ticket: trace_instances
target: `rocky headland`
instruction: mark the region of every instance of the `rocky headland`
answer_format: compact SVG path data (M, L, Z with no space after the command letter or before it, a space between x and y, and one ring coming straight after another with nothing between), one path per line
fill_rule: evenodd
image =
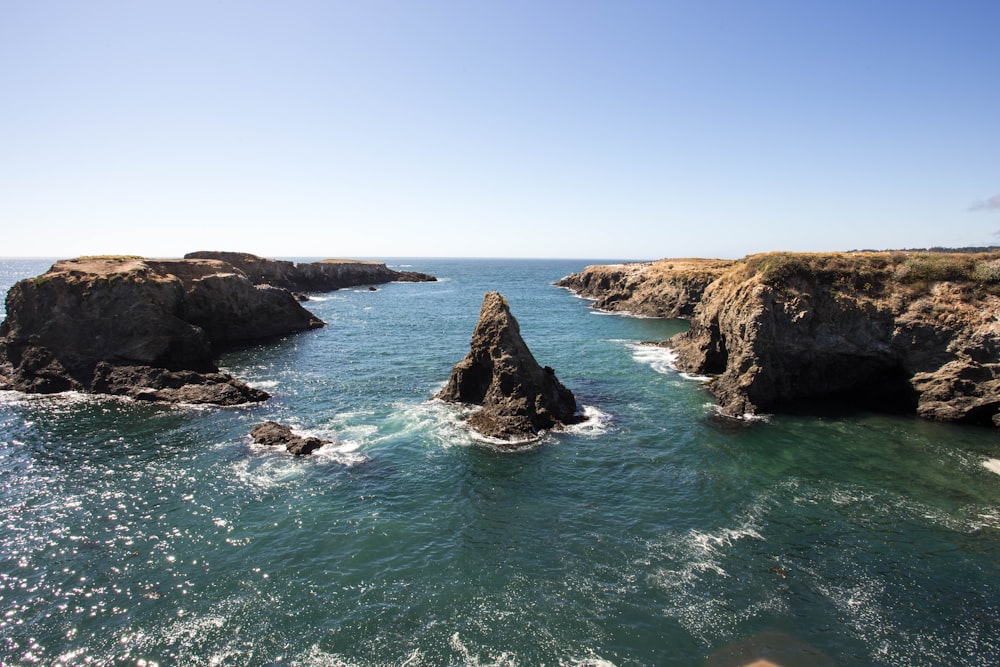
M300 263L264 258L248 253L211 251L199 251L186 254L185 259L210 259L223 261L239 269L255 284L279 287L295 292L326 292L350 287L398 282L436 282L435 276L416 272L396 271L388 268L384 262L355 260L327 259L315 262Z
M221 349L317 328L324 324L301 306L286 289L256 284L232 265L216 260L156 260L133 257L90 257L56 262L47 273L16 283L6 295L7 318L0 327L0 386L35 393L52 393L73 390L122 395L145 400L230 405L267 399L269 395L219 371L214 361Z
M300 264L262 258L244 253L198 252L181 259L151 259L127 256L98 256L59 261L45 274L16 283L6 295L7 318L0 327L0 386L37 394L75 390L128 396L140 400L228 405L265 400L270 396L220 371L215 362L220 352L233 347L321 327L325 324L301 306L294 291L328 291L351 286L399 281L431 281L436 279L425 274L391 271L384 263L335 260Z
M507 299L497 292L488 292L484 298L478 322L474 330L469 353L453 369L446 386L436 397L441 400L483 406L468 418L469 425L484 435L516 444L537 437L541 431L580 422L584 418L578 414L575 397L556 377L552 368L539 366L521 336L518 323L511 313Z
M690 260L663 260L646 264L589 268L560 282L612 310L690 318L691 329L662 343L676 351L680 370L713 376L706 386L717 398L723 414L738 416L788 408L812 401L843 400L866 408L909 411L934 420L1000 426L1000 253L904 252L802 253L766 253L715 266L716 275L702 289L684 292L680 287L695 280L677 267Z
M589 266L583 271L563 278L555 285L569 289L581 296L594 300L594 307L601 310L650 317L688 318L692 315L706 287L735 262L728 260L686 258L647 262Z

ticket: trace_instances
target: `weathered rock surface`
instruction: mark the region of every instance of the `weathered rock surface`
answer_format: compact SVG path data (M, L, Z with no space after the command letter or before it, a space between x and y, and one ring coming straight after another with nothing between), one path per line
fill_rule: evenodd
M46 274L16 283L6 297L7 318L0 327L0 386L40 393L79 390L131 396L137 399L229 405L267 399L267 393L250 387L220 371L213 361L220 350L231 346L317 328L324 324L299 305L288 291L270 286L255 286L240 270L218 260L150 260L132 257L92 257L57 262Z
M565 277L555 284L569 289L581 296L595 300L593 307L602 310L652 317L689 318L707 286L734 263L729 260L699 259L671 259L652 262L589 266L583 271Z
M311 436L305 437L295 434L289 426L272 421L268 421L255 425L251 431L251 435L256 443L268 446L283 446L287 451L296 456L303 456L308 455L331 441Z
M470 352L462 361L455 365L446 386L436 397L445 401L479 405L483 407L471 415L467 423L486 436L516 441L534 438L540 431L580 422L584 418L577 414L577 405L573 393L560 383L552 369L538 364L520 335L519 325L511 313L507 300L497 292L490 292L485 295L478 322L473 333Z
M717 397L723 412L733 416L776 410L807 400L843 399L867 408L911 411L933 420L1000 425L1000 253L870 253L772 253L751 256L733 264L708 285L691 318L691 329L663 343L678 352L678 366L685 371L716 376L706 386ZM664 303L671 304L674 296L666 293Z
M437 281L434 276L416 272L402 272L389 269L384 262L328 259L316 262L296 264L290 261L269 259L246 253L209 251L200 251L186 254L184 259L212 259L224 261L244 272L254 284L261 285L267 284L297 292L326 292L349 287L397 282L422 282Z

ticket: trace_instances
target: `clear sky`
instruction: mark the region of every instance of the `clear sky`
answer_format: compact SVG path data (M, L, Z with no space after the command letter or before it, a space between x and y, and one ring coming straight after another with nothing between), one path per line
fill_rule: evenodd
M197 249L236 250L271 256L484 256L626 258L685 256L737 257L758 251L980 245L1000 242L1000 0L899 0L417 1L183 0L101 1L0 0L0 256L65 256L117 253L172 257Z

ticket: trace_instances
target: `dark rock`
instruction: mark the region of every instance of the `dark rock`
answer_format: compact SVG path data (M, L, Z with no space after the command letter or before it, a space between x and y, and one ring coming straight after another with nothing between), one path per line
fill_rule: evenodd
M90 390L96 393L126 396L138 400L173 403L210 404L229 406L266 400L270 397L266 392L252 387L224 373L202 373L191 371L175 371L147 366L117 365L101 361L95 368Z
M284 446L286 450L296 456L308 455L325 444L329 444L331 441L313 437L305 437L294 434L291 427L272 421L268 421L256 425L250 433L256 443L268 446Z
M139 399L175 402L205 402L227 405L267 399L268 395L220 372L213 359L226 347L317 328L324 324L299 305L287 290L255 285L242 273L227 263L214 260L148 260L132 257L94 257L57 262L46 274L16 283L7 294L7 318L0 327L0 383L26 392L49 393L73 389L132 396Z
M248 253L204 251L185 254L185 259L212 259L224 261L242 271L256 285L270 285L298 292L325 292L349 287L394 282L420 282L435 281L436 277L414 272L400 272L390 269L382 262L372 261L328 259L316 262L295 264L289 261L262 258Z
M455 365L446 386L436 397L442 400L483 406L467 420L471 426L484 435L507 440L522 440L536 437L540 431L580 422L585 418L577 414L577 404L572 392L560 383L551 368L539 365L522 339L516 319L511 315L507 300L497 292L490 292L485 295L478 322L473 333L470 352L462 361Z

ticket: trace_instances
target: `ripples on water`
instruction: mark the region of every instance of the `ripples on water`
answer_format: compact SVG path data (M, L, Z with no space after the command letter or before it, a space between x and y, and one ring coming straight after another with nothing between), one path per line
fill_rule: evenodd
M709 654L748 637L790 636L845 665L1000 665L1000 480L996 432L865 414L820 418L775 416L766 423L733 422L715 417L702 384L673 372L668 351L636 345L683 330L681 321L591 316L586 303L548 284L585 263L412 260L412 268L445 277L444 282L331 293L308 304L330 327L224 357L226 368L275 394L265 405L239 408L162 407L81 395L29 397L7 391L0 399L0 488L4 510L0 532L0 661L6 664L573 665L701 665ZM575 391L593 419L516 454L484 446L461 427L461 410L430 400L467 349L484 291L504 291L535 355ZM249 429L263 419L276 419L335 442L303 460L250 443ZM4 280L42 272L48 264L5 263Z

